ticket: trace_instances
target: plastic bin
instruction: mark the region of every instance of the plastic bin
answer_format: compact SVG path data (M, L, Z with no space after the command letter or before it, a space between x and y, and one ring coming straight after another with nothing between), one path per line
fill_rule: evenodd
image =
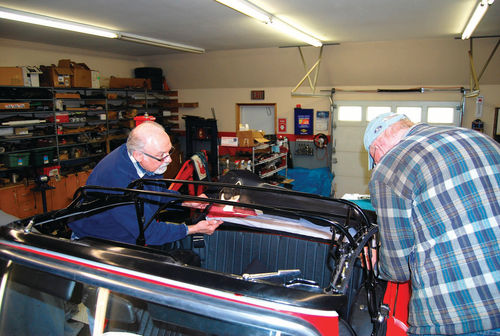
M31 153L28 152L24 153L11 153L6 155L5 158L5 162L8 167L24 167L29 165L30 158L30 154Z
M52 150L45 150L41 151L33 151L33 157L32 155L33 164L36 166L41 166L54 163L53 162L53 154L54 154Z

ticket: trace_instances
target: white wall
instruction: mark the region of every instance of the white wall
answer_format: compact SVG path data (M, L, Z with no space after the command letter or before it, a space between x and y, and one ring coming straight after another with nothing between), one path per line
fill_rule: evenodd
M133 77L133 68L145 66L143 62L137 58L114 54L104 53L82 49L56 46L44 44L4 39L0 39L0 66L35 66L57 64L59 59L69 59L77 63L85 63L90 69L99 71L102 79L104 83L109 83L109 76L122 77Z
M277 118L287 118L288 133L293 133L293 109L297 104L316 110L329 110L329 98L292 97L291 92L305 73L297 48L274 48L212 52L199 55L183 53L145 57L139 59L76 49L0 39L0 66L52 64L63 58L85 63L94 70L99 70L103 76L132 77L134 67L155 66L162 68L171 89L178 90L180 102L198 102L200 107L180 109L180 113L211 118L211 107L215 109L219 131L233 133L236 129L235 107L237 103L277 103ZM340 91L353 89L368 90L390 88L437 87L469 87L468 41L444 39L437 40L368 42L364 43L345 43L333 46L325 46L318 78L318 91L336 89L334 100L456 100L456 93L395 94L367 93L348 93ZM347 165L336 168L337 196L347 192L365 193L369 174L366 168L366 153L362 147L360 139L352 139L345 148L339 146L337 156ZM485 124L485 133L492 135L494 108L500 106L500 53L496 52L480 82L484 103L483 120ZM496 43L496 39L479 39L474 42L474 61L478 73ZM463 126L469 127L475 118L475 108L473 99L468 99ZM316 61L319 49L311 47L303 48L307 64L311 65ZM265 101L251 101L250 90L265 90ZM352 138L352 131L346 127L336 129L336 135L343 138ZM306 85L297 91L311 92Z

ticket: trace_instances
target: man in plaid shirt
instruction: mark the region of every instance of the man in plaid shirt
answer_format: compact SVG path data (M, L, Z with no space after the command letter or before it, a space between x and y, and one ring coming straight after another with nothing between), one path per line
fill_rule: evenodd
M409 309L409 335L500 335L500 146L493 139L473 130L455 127L439 127L412 123L404 115L389 113L380 116L369 123L365 132L364 145L369 153L370 169L375 165L369 185L372 203L377 212L381 243L379 261L381 275L388 280L402 282L411 280L412 292Z

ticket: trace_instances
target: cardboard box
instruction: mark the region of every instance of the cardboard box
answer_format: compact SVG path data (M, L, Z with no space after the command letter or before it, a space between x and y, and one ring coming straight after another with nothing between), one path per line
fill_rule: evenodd
M0 103L0 109L29 109L30 107L30 103L28 102L8 102L6 103Z
M26 127L18 127L14 129L14 134L17 135L28 135L29 133L29 129Z
M91 71L87 66L86 64L82 63L73 63L72 61L71 66L72 71L73 69L72 82L72 87L77 87L88 88L92 87L92 76Z
M0 67L0 85L13 86L23 86L24 84L22 69L18 67Z
M63 93L57 92L59 93L55 93L55 98L64 99L80 99L81 97L79 93Z
M67 87L67 88L71 87L71 81L72 69L70 68L57 67L54 65L49 66L41 66L42 74L40 80L42 86L55 87Z
M42 73L42 72L39 67L33 66L23 66L22 69L24 86L31 87L38 87L40 86L40 82L39 77Z
M238 143L239 147L253 147L259 144L268 142L269 140L263 137L265 136L264 132L260 131L253 130L249 130L247 131L237 131Z
M120 78L112 76L111 75L109 84L109 88L144 88L151 89L151 80L149 79L137 78Z

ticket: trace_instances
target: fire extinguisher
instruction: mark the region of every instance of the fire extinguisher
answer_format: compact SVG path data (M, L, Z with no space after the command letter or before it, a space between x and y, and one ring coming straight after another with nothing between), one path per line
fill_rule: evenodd
M472 123L472 129L480 132L484 132L484 122L480 119L475 119Z

